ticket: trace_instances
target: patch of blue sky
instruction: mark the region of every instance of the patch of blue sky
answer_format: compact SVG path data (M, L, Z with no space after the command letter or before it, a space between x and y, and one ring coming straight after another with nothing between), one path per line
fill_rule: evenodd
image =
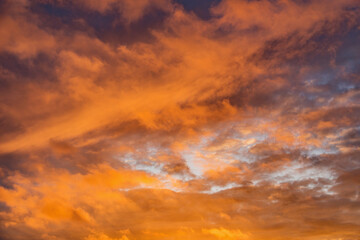
M134 154L125 154L127 155L120 157L122 158L121 161L122 161L130 166L132 169L136 170L140 170L148 172L156 175L161 174L161 167L159 164L155 164L148 159L143 159L139 161L139 159L134 158Z
M203 167L200 165L199 164L200 159L199 158L196 153L197 150L194 149L192 150L183 151L181 154L182 158L185 159L186 163L190 170L194 175L199 177L203 175L204 171Z
M133 165L134 167L134 169L139 170L145 171L152 174L156 175L160 175L162 172L162 170L160 166L159 165L151 164L153 165L141 164L142 163Z
M328 148L324 148L312 147L307 151L307 155L310 157L321 156L319 155L330 154L334 154L339 153L338 149L334 146L332 146Z
M270 174L265 178L270 181L274 182L275 184L279 184L287 182L292 182L313 179L311 180L326 179L332 181L337 177L330 169L322 167L315 167L309 164L305 164L298 162L293 162L280 170Z
M212 186L210 190L203 191L203 193L212 194L222 191L230 189L237 187L241 187L242 185L237 184L233 183L229 184L228 184L224 186Z
M192 173L199 177L204 174L204 166L208 164L209 159L215 162L230 164L241 161L249 163L255 161L252 156L248 154L250 148L263 141L267 139L267 135L262 133L255 133L244 136L236 135L230 138L238 143L234 145L227 146L222 149L214 151L209 151L208 147L216 138L216 136L207 136L202 138L199 144L190 146L187 150L181 152L181 156L184 158Z

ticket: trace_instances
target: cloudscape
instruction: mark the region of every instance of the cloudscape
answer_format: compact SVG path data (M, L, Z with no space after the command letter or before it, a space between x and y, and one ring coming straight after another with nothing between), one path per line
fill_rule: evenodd
M49 0L2 0L0 4L0 240L298 240L360 240L360 1L355 0Z

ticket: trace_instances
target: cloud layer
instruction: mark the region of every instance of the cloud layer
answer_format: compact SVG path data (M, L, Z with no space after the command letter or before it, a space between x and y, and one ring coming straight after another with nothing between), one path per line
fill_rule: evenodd
M205 1L171 0L108 0L104 1L19 0L0 2L0 141L0 239L101 240L202 239L255 240L259 239L274 240L358 240L360 235L360 67L360 3L355 0L211 0Z

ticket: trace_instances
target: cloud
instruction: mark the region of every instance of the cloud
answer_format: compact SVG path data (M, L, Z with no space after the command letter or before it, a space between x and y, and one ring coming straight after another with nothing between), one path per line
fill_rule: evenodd
M359 113L359 57L358 50L360 11L358 1L346 0L333 1L267 0L255 1L229 0L201 2L154 0L131 1L125 0L87 1L3 1L0 9L0 62L0 239L81 239L85 240L180 239L302 239L306 240L357 239L359 235Z
M90 235L84 239L87 240L128 240L128 239L125 234L120 238L111 238L106 235L102 233L98 233Z
M216 229L218 228L215 228L211 229L202 229L203 233L213 235L220 239L246 239L247 237L247 235L243 233L239 230L229 230L222 228Z

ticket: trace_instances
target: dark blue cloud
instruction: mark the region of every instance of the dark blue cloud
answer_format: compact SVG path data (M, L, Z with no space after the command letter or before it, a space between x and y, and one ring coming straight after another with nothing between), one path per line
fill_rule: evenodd
M154 39L150 31L163 27L164 22L169 15L169 13L154 6L150 6L141 18L130 23L127 23L122 17L117 7L112 8L104 12L86 9L80 6L73 4L62 4L62 5L54 3L34 3L30 6L30 10L34 13L41 19L41 23L40 27L49 31L58 30L63 30L66 34L70 34L78 32L83 32L87 34L92 35L105 42L112 44L132 44L138 42L150 42Z
M175 0L175 2L181 4L184 8L187 11L195 13L197 16L204 20L207 20L211 18L212 16L210 10L211 7L215 6L221 2L221 0Z

